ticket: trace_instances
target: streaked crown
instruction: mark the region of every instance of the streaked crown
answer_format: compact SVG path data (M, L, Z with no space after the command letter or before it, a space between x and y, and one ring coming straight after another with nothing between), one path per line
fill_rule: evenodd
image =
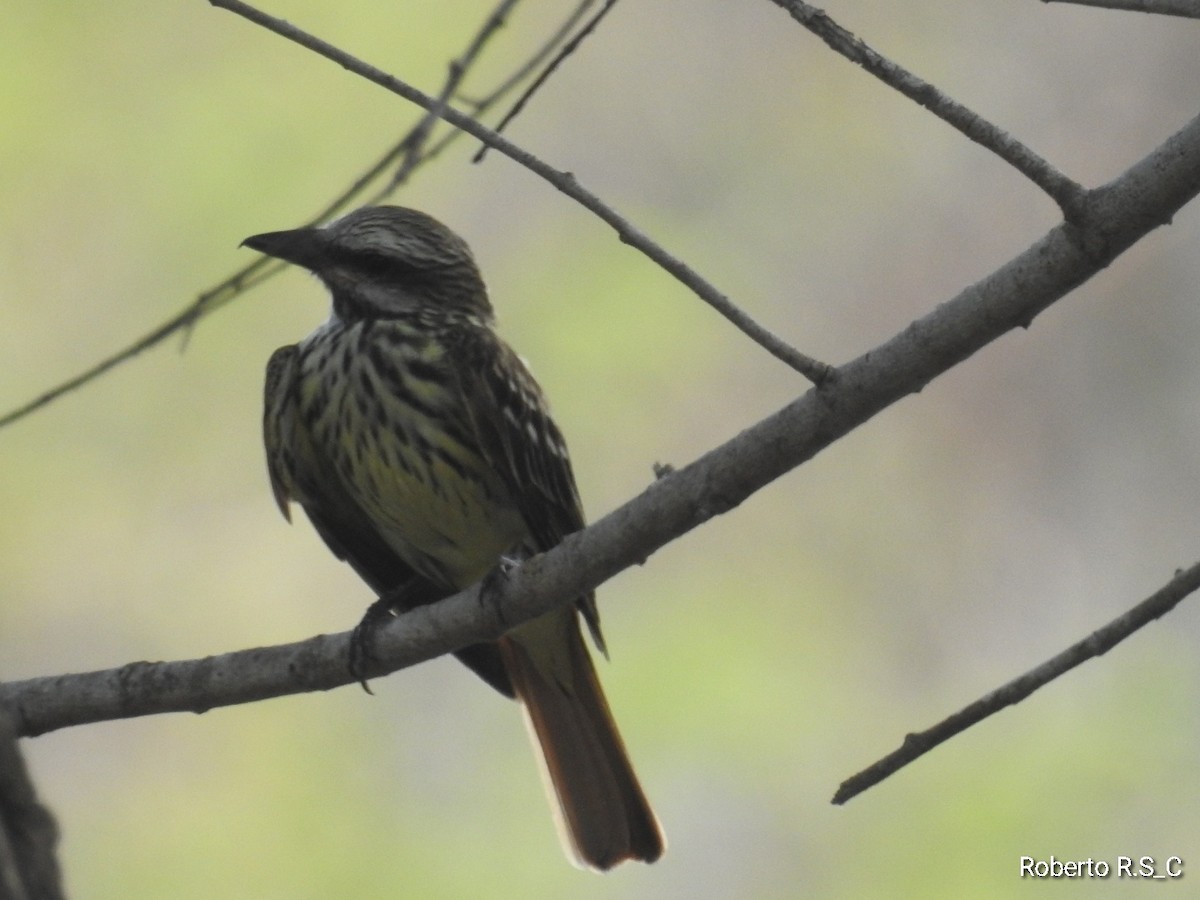
M421 211L395 206L361 208L323 227L269 233L248 237L243 244L266 254L303 266L319 277L332 294L335 314L343 320L398 317L417 313L455 313L491 318L491 308L481 275L467 244L447 227Z

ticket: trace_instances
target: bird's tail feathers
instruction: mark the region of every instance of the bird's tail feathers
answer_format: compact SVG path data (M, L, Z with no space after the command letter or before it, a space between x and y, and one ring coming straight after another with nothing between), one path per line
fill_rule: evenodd
M556 819L565 848L578 864L604 871L627 859L653 862L662 854L666 840L635 775L581 635L573 610L543 616L499 640L506 667L543 760L543 774L557 812Z

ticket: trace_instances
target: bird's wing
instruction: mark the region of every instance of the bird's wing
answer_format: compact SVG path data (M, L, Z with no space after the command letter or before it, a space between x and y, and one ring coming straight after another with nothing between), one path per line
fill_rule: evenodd
M457 328L448 344L463 401L485 460L502 478L514 498L535 544L533 549L540 552L551 549L567 535L582 529L585 523L569 455L562 435L550 415L542 391L520 358L488 328ZM593 594L579 599L579 607L599 648L604 651Z
M291 522L290 502L296 498L290 464L292 433L298 417L293 387L297 372L298 349L295 344L278 348L269 359L266 371L264 396L263 434L268 470L273 496L284 518Z
M558 544L564 536L583 527L583 517L570 460L561 434L550 417L541 389L516 354L487 329L463 329L450 346L462 399L486 462L501 476L513 497L540 552Z
M334 467L319 451L312 439L299 411L297 380L299 376L299 350L294 344L277 349L268 362L264 398L263 436L272 491L284 516L290 520L290 502L301 503L322 538L337 557L351 564L375 591L382 592L403 582L413 574L412 570L388 550L348 492L342 489Z

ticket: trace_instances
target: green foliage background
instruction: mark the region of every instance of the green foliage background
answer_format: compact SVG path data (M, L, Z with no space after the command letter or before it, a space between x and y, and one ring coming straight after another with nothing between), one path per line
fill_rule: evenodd
M567 897L1007 897L1044 889L1018 879L1019 857L1179 856L1199 870L1196 603L840 809L828 804L837 783L927 725L1056 652L1152 591L1200 552L1199 367L1196 361L1200 218L1194 205L1084 289L737 509L604 586L600 597L613 657L601 675L672 845L663 862L595 878L563 863L518 714L451 662L439 661L378 682L374 699L353 688L240 708L76 728L25 742L42 794L59 816L67 884L76 898ZM1005 166L832 54L768 3L625 2L513 125L513 139L577 176L802 350L836 363L861 353L1020 250L1057 221L1051 204ZM206 3L100 5L7 0L0 46L0 405L8 409L150 329L250 257L238 241L310 217L419 115L395 97ZM15 679L213 653L350 628L371 598L300 521L289 529L268 496L258 430L262 368L271 350L308 332L326 313L319 286L293 270L199 325L186 348L162 347L0 435L0 679ZM498 155L471 167L466 140L396 198L443 218L476 248L508 337L533 363L571 443L587 508L600 515L646 486L655 462L683 464L795 397L806 386L565 198ZM1195 113L1200 66L1192 23L1034 3L917 3L829 10L875 46L1003 126L1087 185L1111 179ZM280 0L269 10L432 92L490 5L472 0L330 3ZM519 7L466 90L481 93L545 34L563 5L543 0ZM1104 896L1143 896L1145 885L1111 883Z

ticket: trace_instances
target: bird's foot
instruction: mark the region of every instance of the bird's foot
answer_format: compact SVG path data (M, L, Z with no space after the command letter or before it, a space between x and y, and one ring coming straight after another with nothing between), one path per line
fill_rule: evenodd
M506 555L502 555L495 566L485 575L480 584L479 597L480 604L488 606L492 609L502 625L507 627L508 623L500 603L508 580L512 572L521 564L522 560L516 557Z
M388 592L373 602L351 633L348 657L348 668L353 678L358 681L366 693L373 694L368 684L367 670L377 661L371 646L375 633L384 622L398 615L401 608L397 601L396 592Z

